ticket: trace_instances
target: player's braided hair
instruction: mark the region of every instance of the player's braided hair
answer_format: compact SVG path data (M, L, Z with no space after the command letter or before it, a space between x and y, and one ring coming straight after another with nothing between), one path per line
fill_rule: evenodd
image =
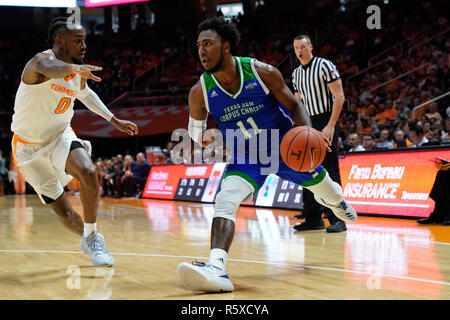
M212 30L216 31L218 35L222 38L223 42L228 41L230 42L230 48L232 49L236 47L240 40L240 34L235 24L229 19L219 16L221 17L213 17L206 20L201 23L200 24L197 29L197 35L199 35L202 31L207 30Z
M47 41L50 46L53 46L56 35L61 31L69 31L69 27L68 29L67 24L68 17L55 17L51 22L48 29L48 36Z

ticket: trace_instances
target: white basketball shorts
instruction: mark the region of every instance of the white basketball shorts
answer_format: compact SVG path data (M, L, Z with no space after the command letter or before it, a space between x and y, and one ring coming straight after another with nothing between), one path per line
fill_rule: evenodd
M53 139L45 143L35 143L26 141L14 134L12 144L13 155L16 166L21 172L26 180L34 189L43 203L45 202L41 195L43 195L54 200L58 199L64 192L64 187L74 178L65 172L66 161L69 154L72 141L77 141L86 144L90 147L90 142L81 140L77 137L71 127L67 127L64 131L59 134ZM91 150L88 150L89 154Z

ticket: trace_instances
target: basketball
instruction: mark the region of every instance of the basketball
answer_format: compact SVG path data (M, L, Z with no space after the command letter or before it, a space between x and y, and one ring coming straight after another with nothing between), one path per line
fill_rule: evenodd
M291 129L285 134L281 142L280 151L281 156L286 165L297 171L308 171L312 170L321 164L323 161L327 151L326 143L321 133L312 127L304 126L299 126Z

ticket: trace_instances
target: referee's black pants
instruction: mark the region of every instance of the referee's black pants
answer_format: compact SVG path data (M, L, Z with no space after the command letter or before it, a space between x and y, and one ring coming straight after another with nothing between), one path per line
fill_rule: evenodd
M303 189L303 196L304 210L303 208L304 215L307 221L313 223L320 221L322 218L322 214L324 211L330 223L333 224L341 220L334 215L331 209L324 207L317 202L315 200L312 192L304 188ZM327 152L322 165L328 172L332 180L341 185L341 181L339 169L339 163L337 149L337 145L339 134L339 120L336 124L331 147L331 152ZM324 113L322 114L311 117L312 127L319 131L321 131L327 124L332 113Z

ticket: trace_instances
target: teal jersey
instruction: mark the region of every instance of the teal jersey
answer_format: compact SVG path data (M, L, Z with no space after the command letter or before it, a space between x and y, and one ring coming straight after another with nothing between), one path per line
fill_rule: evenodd
M266 148L270 150L271 142L271 138L275 131L277 131L278 140L277 145L286 132L293 127L293 123L291 115L287 109L276 100L259 76L255 68L255 59L246 57L234 57L237 63L240 77L240 85L239 89L236 93L232 93L225 89L214 76L213 74L203 73L200 79L206 108L216 122L219 129L229 146L232 141L235 151L238 144L244 142L246 152L257 146L256 148ZM266 136L257 138L263 130L267 137L267 141ZM267 143L261 144L261 139L265 139ZM251 141L256 139L257 143L253 145Z

